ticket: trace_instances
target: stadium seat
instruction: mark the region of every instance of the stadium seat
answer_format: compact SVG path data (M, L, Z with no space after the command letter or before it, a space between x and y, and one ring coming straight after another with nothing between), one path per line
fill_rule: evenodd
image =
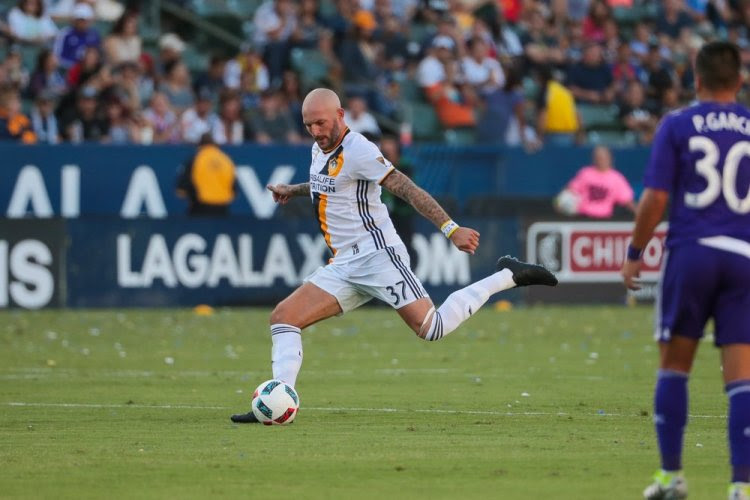
M446 143L450 145L460 146L473 145L476 141L476 134L474 128L454 128L445 130L443 136Z
M412 102L417 101L423 101L424 99L423 91L422 90L417 83L417 82L411 79L405 79L399 83L401 99Z
M299 73L302 86L308 88L314 87L321 82L325 82L328 76L328 63L317 49L311 49L293 48L290 55L292 67L295 71Z
M415 140L426 142L440 140L441 136L441 127L436 112L431 104L418 102L411 102L409 106L412 119L412 132Z
M621 147L637 145L637 137L631 132L626 132L610 130L594 130L587 133L587 141L593 145L598 145L617 146Z
M585 129L587 130L596 129L617 129L621 128L618 118L618 108L614 105L596 105L592 104L578 103L577 108Z

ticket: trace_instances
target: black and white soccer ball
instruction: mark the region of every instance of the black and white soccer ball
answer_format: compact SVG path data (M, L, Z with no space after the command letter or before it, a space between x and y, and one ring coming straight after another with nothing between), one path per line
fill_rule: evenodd
M299 407L299 398L294 388L282 381L273 379L264 382L258 386L253 395L251 406L253 413L260 422L266 425L284 425L292 423L296 417Z

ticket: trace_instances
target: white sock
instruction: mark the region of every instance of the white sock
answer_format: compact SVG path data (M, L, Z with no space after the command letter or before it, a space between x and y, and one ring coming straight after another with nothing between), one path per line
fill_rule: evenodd
M512 278L512 272L508 269L504 269L478 281L452 293L434 313L431 324L423 339L432 341L439 340L453 331L486 303L490 296L501 291L515 287L516 285Z
M272 366L273 378L280 380L294 387L295 385L297 376L301 367L303 356L301 336L301 330L291 325L283 324L275 324L271 326L272 344Z

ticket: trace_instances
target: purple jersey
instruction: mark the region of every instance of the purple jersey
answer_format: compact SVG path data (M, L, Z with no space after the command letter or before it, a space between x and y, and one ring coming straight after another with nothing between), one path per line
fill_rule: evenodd
M739 104L725 104L702 102L671 113L664 118L657 131L644 180L645 187L668 191L672 195L667 246L672 247L707 237L725 235L750 242L750 110Z

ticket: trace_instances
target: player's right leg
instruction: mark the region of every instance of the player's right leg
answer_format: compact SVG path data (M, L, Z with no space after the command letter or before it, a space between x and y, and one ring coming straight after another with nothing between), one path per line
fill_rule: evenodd
M673 247L666 257L657 295L655 336L660 344L660 362L654 394L654 423L661 460L661 468L654 476L654 483L644 490L644 497L648 499L684 498L687 494L687 486L682 476L682 453L684 433L688 418L688 381L696 351L707 321L713 315L714 295L719 286L719 278L722 258L715 255L715 250L696 244Z
M660 342L660 361L654 397L654 420L661 459L661 468L653 476L654 482L644 490L644 498L651 500L681 499L687 497L687 484L682 474L682 452L684 431L687 423L688 407L688 380L698 345L698 339L673 334L669 339Z
M317 322L335 315L342 313L342 309L336 297L311 282L306 282L275 307L270 317L270 324L272 343L272 366L273 378L283 381L294 387L302 363L303 355L301 335L301 330ZM244 414L236 414L231 416L231 420L236 423L258 423L252 411Z

